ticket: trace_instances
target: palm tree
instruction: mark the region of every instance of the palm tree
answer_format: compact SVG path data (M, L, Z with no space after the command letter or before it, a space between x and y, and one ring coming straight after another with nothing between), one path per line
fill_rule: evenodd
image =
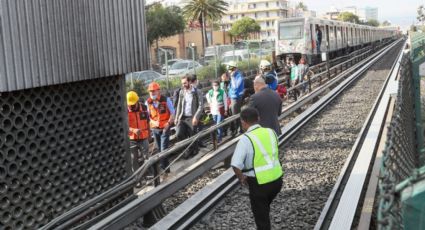
M308 9L308 8L303 2L299 2L296 7L296 9L299 9L303 11L307 11Z
M222 0L191 0L183 9L183 13L186 17L188 19L192 21L197 21L201 24L202 40L202 45L203 51L205 51L205 47L208 43L208 39L206 35L206 21L212 22L217 20L221 18L225 13L227 9L228 3Z

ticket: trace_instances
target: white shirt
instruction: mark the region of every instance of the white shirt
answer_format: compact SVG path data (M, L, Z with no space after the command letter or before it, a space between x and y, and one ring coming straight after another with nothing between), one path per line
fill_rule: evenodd
M207 92L206 97L207 101L210 105L210 113L213 115L221 115L219 111L219 104L217 100L218 91L213 91L212 99L210 96L209 92ZM224 92L223 96L224 110L227 111L228 109L227 100L227 96L225 92Z
M193 96L192 92L195 90L191 88L192 89L186 90L184 90L184 102L185 104L184 111L183 115L189 117L193 115L192 112L192 106Z
M250 140L246 135L243 135L238 142L231 160L231 165L241 170L245 169L249 169L253 168L253 163L254 149ZM256 177L255 176L254 170L251 170L247 172L243 172L244 175L252 177ZM247 131L247 133L255 129L260 127L261 126L257 124L250 127Z

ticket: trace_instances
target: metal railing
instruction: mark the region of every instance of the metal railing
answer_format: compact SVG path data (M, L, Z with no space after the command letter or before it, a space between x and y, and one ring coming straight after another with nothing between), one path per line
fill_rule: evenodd
M379 229L403 229L402 222L400 197L396 190L397 184L410 176L419 163L419 156L416 148L417 142L415 137L416 129L415 125L414 100L415 100L413 87L412 70L412 63L406 54L403 58L399 75L399 89L396 100L394 111L388 131L387 139L381 167L379 186L378 228Z
M216 131L218 128L222 128L239 119L239 114L230 117L220 124L212 126L207 129L202 131L193 137L189 139L178 142L170 148L150 157L135 173L115 187L100 195L72 209L68 212L56 218L42 228L43 229L53 229L59 225L62 227L68 228L74 226L80 222L88 212L95 212L111 199L118 197L126 192L130 188L135 186L147 172L149 168L158 164L161 159L177 154L181 151L186 151L197 140L212 135L216 135ZM323 92L323 84L331 80L340 73L357 63L363 60L374 51L388 44L389 41L374 48L377 49L366 48L356 51L355 55L361 53L355 57L353 53L344 57L348 59L330 68L329 72L325 71L319 73L315 73L308 79L307 83L311 86L317 86L317 91ZM311 98L307 96L298 102L292 104L297 104L297 107L305 105L319 94L315 94L313 90ZM293 111L294 106L289 106L283 110L283 114L288 114ZM288 92L295 90L303 86L305 82L288 89ZM339 62L345 58L341 56L338 60L334 60L334 62ZM282 77L283 73L279 73L281 74L279 79L282 80L285 76ZM90 226L90 224L84 224L80 226ZM215 143L214 150L218 147ZM255 75L251 72L251 76ZM320 66L318 68L320 71Z
M108 217L90 228L91 229L114 229L121 228L132 222L139 217L142 216L154 207L158 205L165 199L193 181L218 163L232 155L238 139L234 139L220 147L217 151L204 157L201 162L196 163L187 170L172 181L166 183L156 188L152 191L138 198L124 208ZM372 54L371 57L362 61L362 62L346 71L334 80L342 79L343 83L339 84L339 81L334 81L333 84L329 84L322 86L326 89L332 88L333 86L337 85L330 93L326 95L283 128L284 134L279 137L279 145L281 145L289 140L302 126L306 122L313 117L325 107L329 103L364 71L371 59L377 56ZM305 101L301 101L298 103L305 103ZM312 95L311 99L316 97ZM231 176L226 179L232 179Z

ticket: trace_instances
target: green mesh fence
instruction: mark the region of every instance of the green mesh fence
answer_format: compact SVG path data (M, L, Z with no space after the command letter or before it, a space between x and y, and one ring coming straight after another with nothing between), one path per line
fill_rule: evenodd
M409 55L405 55L402 60L401 67L399 74L399 90L397 95L395 109L392 117L391 124L388 128L386 147L384 151L379 184L378 229L403 229L402 221L400 197L395 191L396 185L410 176L414 169L418 167L419 157L416 146L417 146L415 132L416 132L414 107L415 103L412 75L412 64L410 60Z

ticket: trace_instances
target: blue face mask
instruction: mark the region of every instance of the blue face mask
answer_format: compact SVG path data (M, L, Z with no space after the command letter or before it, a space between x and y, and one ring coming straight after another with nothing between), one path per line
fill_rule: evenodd
M157 99L157 95L153 95L152 94L151 99L156 100Z

